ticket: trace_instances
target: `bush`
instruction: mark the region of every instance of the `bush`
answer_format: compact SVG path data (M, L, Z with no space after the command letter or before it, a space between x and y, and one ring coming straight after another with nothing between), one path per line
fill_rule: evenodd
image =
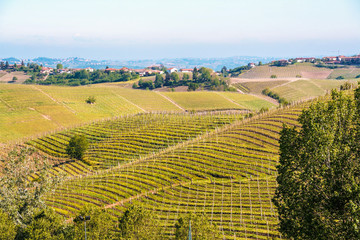
M277 78L277 75L271 75L270 78Z
M302 78L302 76L300 75L296 75L296 78Z
M343 76L339 76L335 78L338 80L345 79Z
M90 104L94 104L96 101L96 100L94 96L90 96L86 99L86 103Z
M360 78L360 74L355 77L356 78Z
M72 158L79 159L77 160L82 160L85 152L87 150L88 146L88 142L85 136L81 135L74 135L70 140L66 150L67 154Z

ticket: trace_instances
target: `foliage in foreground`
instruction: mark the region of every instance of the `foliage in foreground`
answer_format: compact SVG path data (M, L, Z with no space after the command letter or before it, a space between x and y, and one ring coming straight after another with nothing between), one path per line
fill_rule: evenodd
M189 226L191 221L191 231L192 239L197 240L205 240L220 239L220 233L218 229L215 224L212 224L204 214L200 215L201 214L196 214L193 213L180 217L175 225L176 230L175 233L175 239L178 240L187 239L189 232Z
M280 164L278 168L278 186L273 201L278 210L280 223L280 231L286 238L295 239L360 239L360 164L359 160L360 150L359 140L360 136L359 118L360 110L360 89L356 89L355 101L351 95L345 95L341 92L333 91L331 100L327 102L319 102L311 106L308 110L304 110L299 119L302 126L299 131L294 128L286 127L281 131L280 142Z

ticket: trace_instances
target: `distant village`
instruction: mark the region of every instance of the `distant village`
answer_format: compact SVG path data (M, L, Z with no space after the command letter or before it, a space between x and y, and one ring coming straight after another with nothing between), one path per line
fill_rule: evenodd
M360 65L360 55L350 56L345 56L341 55L339 56L328 56L321 58L309 57L305 57L285 59L275 60L270 63L270 65L277 66L286 66L290 64L307 62L317 64L334 65L338 64L349 65ZM116 72L121 72L136 73L140 76L149 76L158 74L162 74L166 72L170 73L176 72L189 73L193 72L193 69L186 69L184 68L180 69L172 67L171 68L167 68L160 64L158 65L154 65L147 67L144 69L133 69L125 67L119 68L120 69L106 67L103 71L107 73ZM63 68L59 69L55 68L42 66L39 73L46 75L68 73L72 73L78 71L85 70L89 72L94 72L96 69L90 67L84 68ZM0 67L0 71L5 70L15 70L22 65L18 64L7 64L5 68L4 62L1 62L2 66ZM260 64L253 63L249 63L246 67L251 68L255 67Z

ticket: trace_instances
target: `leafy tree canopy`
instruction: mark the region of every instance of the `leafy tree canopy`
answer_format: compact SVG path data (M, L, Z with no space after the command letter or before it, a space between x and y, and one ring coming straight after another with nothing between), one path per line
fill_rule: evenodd
M147 210L140 205L132 205L122 215L119 220L119 235L120 239L135 240L135 239L144 240L148 239L151 240L164 239L163 233L161 228L157 219L153 214L153 213Z
M81 160L83 159L84 154L88 147L88 141L85 136L81 135L74 135L70 140L67 147L66 151L69 156L76 159Z
M221 239L219 230L215 224L212 224L204 214L196 214L192 213L187 215L180 217L175 225L176 230L175 231L175 238L176 240L180 240L187 239L189 231L189 224L191 220L191 229L192 239L197 240L204 240Z
M285 126L280 135L280 164L277 168L278 174L277 180L278 186L273 201L278 210L280 222L280 230L284 237L292 239L360 239L360 164L359 157L360 153L359 138L360 88L355 91L355 101L352 95L342 93L333 90L330 101L326 102L321 101L311 105L309 109L303 111L299 119L302 126L300 130Z

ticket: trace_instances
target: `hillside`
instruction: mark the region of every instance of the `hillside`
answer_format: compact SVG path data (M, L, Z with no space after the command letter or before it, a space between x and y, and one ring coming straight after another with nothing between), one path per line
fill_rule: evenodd
M71 133L82 133L88 135L93 145L87 152L87 160L96 163L92 170L81 173L81 166L64 165L62 170L73 176L66 181L47 197L47 203L59 213L71 218L85 203L107 208L115 220L130 203L140 200L147 208L156 212L169 235L173 235L175 221L182 214L188 212L205 212L212 222L216 223L225 239L259 239L278 238L279 234L276 229L277 217L271 199L276 186L275 181L275 173L278 156L278 143L279 133L284 123L294 126L298 126L297 118L305 104L273 111L263 115L240 121L242 115L224 114L175 115L171 116L159 115L141 115L87 126L33 141L31 144L51 154L62 154L64 147ZM134 122L143 127L134 128ZM60 166L54 171L62 171ZM83 166L83 162L75 162ZM81 179L75 176L81 174Z
M332 71L331 69L315 67L313 63L296 63L298 64L289 65L285 67L279 67L267 65L259 66L255 67L244 73L240 75L239 74L239 78L244 79L264 79L269 78L273 75L276 75L277 78L286 78L290 79L292 78L296 78L300 76L303 78L320 79L326 79L330 75Z
M214 92L181 93L175 99L171 93L160 93L149 91L128 89L115 85L96 85L77 87L43 86L33 85L8 84L0 84L0 142L15 141L25 137L33 137L51 131L72 127L102 119L147 112L181 112L194 110L198 111L207 110L219 110L228 109L257 111L262 104L269 106L267 101L254 97L251 99L255 104L249 104L249 99L246 99L247 104L235 103L227 98ZM88 104L84 101L90 96L94 96L96 100L95 104ZM188 96L192 96L188 103Z

